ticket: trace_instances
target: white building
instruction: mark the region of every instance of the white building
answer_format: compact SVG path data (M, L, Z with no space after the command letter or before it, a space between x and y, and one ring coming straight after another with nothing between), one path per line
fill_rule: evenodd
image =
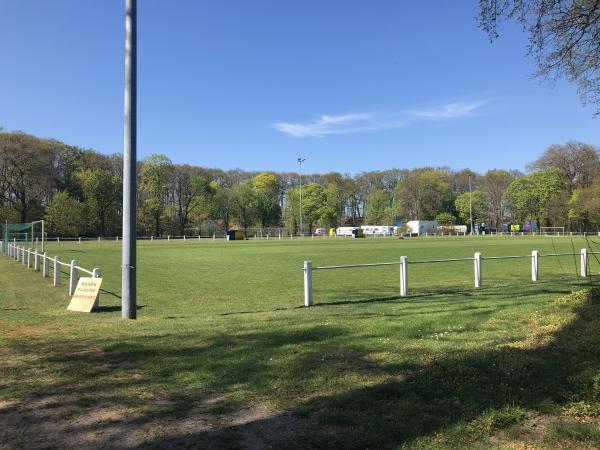
M437 232L438 226L438 222L434 220L435 221L427 221L419 220L417 221L409 221L405 224L408 228L408 232L412 234L423 234L428 233L433 234Z

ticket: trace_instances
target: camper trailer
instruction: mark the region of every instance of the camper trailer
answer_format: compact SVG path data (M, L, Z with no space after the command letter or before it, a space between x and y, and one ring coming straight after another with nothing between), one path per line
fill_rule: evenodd
M338 227L336 230L336 235L339 236L352 236L353 234L353 230L357 230L360 228L358 227Z
M406 224L408 228L408 232L412 234L436 234L438 226L438 221L430 221L416 220L414 221L408 221Z
M389 236L394 234L394 227L390 226L378 226L367 225L363 226L360 226L366 236Z

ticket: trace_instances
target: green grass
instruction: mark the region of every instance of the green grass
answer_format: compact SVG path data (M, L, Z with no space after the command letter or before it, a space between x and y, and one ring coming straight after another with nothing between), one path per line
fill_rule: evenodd
M399 298L398 266L314 272L314 308L303 308L302 263L309 258L316 265L398 261L403 254L411 260L469 257L477 250L488 256L580 251L587 244L582 238L506 237L453 238L404 239L322 239L229 242L217 241L140 242L138 249L138 321L120 321L120 242L48 244L49 255L60 255L63 261L77 259L84 268L101 267L104 279L100 313L88 315L68 312L66 286L51 288L51 281L6 258L0 258L0 362L0 399L12 405L0 410L0 420L13 414L27 418L27 430L43 430L44 421L36 415L41 401L59 427L77 417L112 408L136 420L125 421L139 441L149 446L177 443L220 447L253 446L248 434L270 445L295 447L448 448L512 446L517 441L552 447L551 433L561 433L561 446L590 447L598 435L579 430L567 432L555 424L575 420L591 427L597 426L600 395L599 306L590 291L568 297L571 292L590 287L590 280L577 277L579 257L541 257L539 283L532 283L529 259L483 261L483 289L473 289L473 261L409 266L409 298ZM103 445L115 445L119 438L110 422L100 421L88 426ZM27 442L25 432L17 428L1 437L15 447ZM202 417L207 426L180 430L181 418ZM531 433L531 420L543 416L545 433ZM590 271L598 275L600 264L590 256ZM69 433L82 433L82 427L70 425ZM164 432L165 422L176 432Z

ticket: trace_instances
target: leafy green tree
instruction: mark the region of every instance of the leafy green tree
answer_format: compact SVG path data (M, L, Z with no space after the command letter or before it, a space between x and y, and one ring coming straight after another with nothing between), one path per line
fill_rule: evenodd
M565 219L565 217L560 217L562 206L563 212L566 205L566 188L561 173L556 169L552 168L535 172L531 174L518 178L511 183L506 191L506 199L508 204L512 207L517 218L522 220L529 219L535 219L540 226L543 222L546 226L552 225L552 222L559 222L555 219Z
M452 208L451 183L451 179L449 174L440 170L432 169L415 169L402 180L398 183L396 197L397 208L407 219L422 220L431 220L440 212L448 210Z
M596 231L600 230L600 179L597 179L595 183L588 187L576 189L573 194L569 202L569 218L572 223L579 226L582 231L591 231L592 226Z
M44 218L46 220L48 228L58 236L71 237L81 236L85 226L85 211L84 204L71 197L66 191L60 191L54 195L53 199L46 208L46 212Z
M210 189L208 182L200 173L198 169L188 165L173 165L173 175L171 184L172 188L173 205L172 210L167 216L172 216L172 221L177 223L178 233L184 236L186 228L190 222L190 217L200 210L205 206L205 198L208 196Z
M323 207L326 203L327 199L325 189L321 186L315 183L310 183L303 187L302 206L302 213L308 227L308 233L312 234L313 225L321 220L323 212Z
M390 202L387 195L383 189L378 188L373 191L372 194L368 197L366 209L366 220L369 225L382 225L389 216Z
M41 217L41 210L46 199L51 196L54 183L56 157L62 145L57 141L46 139L41 139L34 136L19 132L0 132L0 199L18 213L20 223Z
M483 177L481 190L485 194L488 201L488 207L491 223L492 221L499 230L504 216L503 205L504 193L512 181L516 178L516 174L510 172L506 170L496 169L488 171Z
M323 226L332 227L336 227L339 225L343 208L343 202L341 190L336 183L328 183L324 188L325 197L326 199L320 210L319 221Z
M455 201L455 206L461 220L465 223L469 223L470 219L471 209L472 205L473 223L486 223L489 216L488 200L483 192L479 191L475 191L471 193L466 192L458 196Z
M213 182L210 187L211 193L208 202L209 202L208 209L208 216L215 221L221 221L224 229L229 230L231 221L235 214L235 205L232 193L232 189L226 186L220 186Z
M285 198L285 203L283 212L284 218L284 222L286 229L292 233L297 234L300 221L300 201L299 186L293 186L287 190Z
M437 215L435 219L438 223L440 225L444 226L448 226L455 225L456 221L456 217L454 217L451 213L447 212L442 212Z
M239 224L243 227L245 236L247 237L247 231L249 227L255 219L257 210L256 206L257 200L252 180L247 180L242 183L234 187L232 193L235 216Z
M121 202L122 194L122 185L121 180L105 170L98 169L80 173L79 177L82 181L84 193L85 201L91 215L92 221L96 226L100 236L105 236L109 223L113 230L117 228L116 220L118 219L118 213Z
M575 189L589 187L594 180L600 173L600 161L598 150L593 146L579 142L572 141L562 145L552 145L535 161L529 165L529 168L536 170L551 168L557 169L562 175L569 194Z
M140 172L140 190L143 197L143 204L144 214L152 218L154 225L154 236L161 236L161 231L160 222L168 201L168 195L171 179L173 172L173 165L170 159L166 156L162 154L151 154L143 163Z
M261 173L254 178L253 183L256 196L256 215L261 224L261 229L277 223L281 220L281 210L280 199L281 185L279 179L274 174L268 173Z

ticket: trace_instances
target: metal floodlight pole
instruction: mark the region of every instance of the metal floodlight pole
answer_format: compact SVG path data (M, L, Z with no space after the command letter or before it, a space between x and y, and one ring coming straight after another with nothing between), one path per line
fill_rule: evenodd
M298 160L299 166L300 187L300 232L303 237L303 228L302 207L302 163L307 159L299 157L297 160Z
M472 192L471 177L470 174L468 179L469 181L469 201L470 215L470 219L471 235L473 235L473 221L472 202Z
M122 251L122 319L136 319L136 160L137 162L136 151L137 138L136 134L137 72L137 45L136 41L137 25L137 0L126 0L126 11L125 70L124 115L123 200L123 228Z

